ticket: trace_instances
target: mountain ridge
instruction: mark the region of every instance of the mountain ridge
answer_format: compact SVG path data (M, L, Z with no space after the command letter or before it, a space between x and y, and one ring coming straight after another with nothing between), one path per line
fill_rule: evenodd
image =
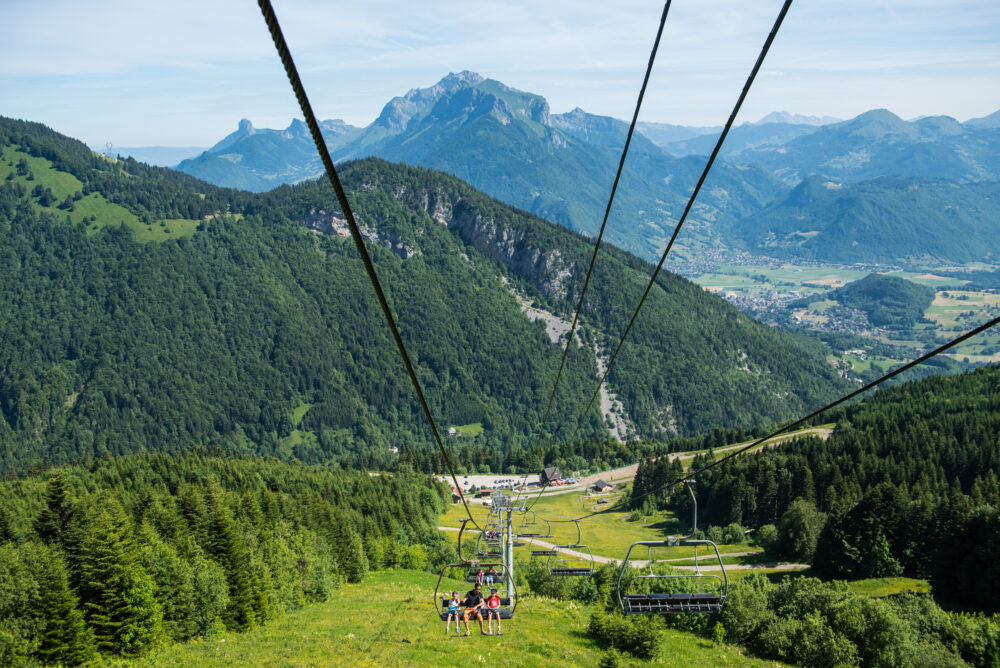
M110 161L42 126L0 119L0 137L11 179L0 180L0 238L4 238L0 302L11 317L3 321L0 367L13 371L0 377L0 463L5 468L25 466L45 455L53 462L176 447L180 443L318 461L384 462L390 443L429 446L428 434L349 239L309 231L340 219L328 182L311 181L257 195L217 188L179 173L130 161ZM498 467L512 465L537 424L561 354L540 323L529 320L514 293L560 316L573 310L591 245L584 237L496 201L444 173L369 159L344 165L342 177L422 381L432 409L444 424L482 424L482 435L470 442ZM845 385L816 341L769 329L680 277L663 273L608 381L622 402L632 436L696 433L718 424L741 428L825 401ZM597 372L593 346L609 348L652 268L644 260L609 246L594 274L581 332L585 346L572 347L549 429L552 439L567 438ZM67 219L57 202L26 188L28 174L17 173L18 154L37 162L37 179L48 178L40 160L80 180L82 190L130 209L136 227L120 226L117 220ZM196 221L182 237L138 242L133 232L185 210ZM581 438L607 438L603 416L593 412L584 422ZM32 345L26 337L40 337L45 346ZM39 295L59 296L56 305Z

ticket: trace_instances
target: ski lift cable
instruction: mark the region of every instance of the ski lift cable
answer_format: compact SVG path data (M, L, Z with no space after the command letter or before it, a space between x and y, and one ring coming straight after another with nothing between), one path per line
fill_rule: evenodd
M352 237L369 278L430 427L435 441L440 451L470 520L477 529L482 530L474 519L456 475L448 452L444 445L426 400L421 386L385 296L344 189L339 178L303 85L272 6L270 0L257 0L283 65L306 121L329 180L334 189L341 209L348 223Z
M740 95L724 127L697 183L660 259L631 318L606 366L605 370L577 424L568 441L573 440L583 424L633 326L635 321L655 282L677 237L689 214L697 197L746 98L793 0L785 0L775 22L747 79Z
M925 362L959 344L1000 324L999 316L955 338L932 351L923 355L852 392L796 420L781 427L769 434L699 469L687 473L683 478L640 495L629 499L629 503L664 490L674 485L683 483L685 479L693 478L772 439L800 426L825 412L870 390L890 379ZM620 502L611 507L590 513L571 520L549 520L554 523L558 522L581 521L604 513L620 511L623 507Z
M651 290L681 229L685 222L701 189L742 106L784 19L793 0L785 1L750 73L726 123L681 216L661 257L633 313L629 322L605 368L604 372L587 405L583 411L574 430L568 440L573 441L583 424L609 374L611 369L635 322L641 309ZM544 485L528 507L529 509L540 497L545 488Z
M618 166L597 238L585 277L558 370L546 407L535 444L536 448L542 441L555 395L576 330L597 256L602 243L603 237L617 189L623 170L629 148L637 123L643 100L651 74L672 0L667 0L663 8L658 28L634 111L631 123L628 130ZM524 480L528 479L526 474Z

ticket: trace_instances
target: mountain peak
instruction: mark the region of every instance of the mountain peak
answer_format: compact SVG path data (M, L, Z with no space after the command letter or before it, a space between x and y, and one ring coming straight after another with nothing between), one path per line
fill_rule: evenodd
M978 128L985 128L989 129L994 128L1000 128L1000 110L999 110L989 115L984 117L968 119L965 123L965 125Z
M782 111L776 111L768 114L753 125L759 125L769 123L778 123L819 126L840 122L841 119L828 116L819 117L815 116L809 116Z
M450 73L440 80L437 85L448 87L448 86L457 84L475 85L484 81L484 77L474 72L467 70L463 70L458 73Z
M849 129L853 134L861 136L880 137L887 135L911 135L917 132L911 125L889 110L882 108L865 112L852 119L836 125Z
M307 124L304 121L294 117L293 119L288 127L285 131L285 134L290 137L301 138L309 138L311 134Z
M403 96L398 96L389 101L383 109L375 124L395 133L403 131L412 119L425 115L441 97L462 88L467 88L481 83L484 79L480 74L466 70L456 73L450 73L431 87L420 89L412 89Z
M256 134L257 130L249 119L244 118L239 121L237 130L228 135L208 150L211 153L217 153L234 144L244 138Z

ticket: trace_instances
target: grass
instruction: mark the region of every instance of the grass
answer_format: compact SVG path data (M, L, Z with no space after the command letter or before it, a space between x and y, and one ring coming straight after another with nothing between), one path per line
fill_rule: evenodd
M192 236L196 231L200 221L184 219L168 219L147 225L140 224L138 229L133 228L136 241L141 243L152 242L161 242L166 240Z
M800 266L785 264L779 267L773 267L766 265L752 265L720 264L714 272L701 275L691 279L703 287L735 293L744 296L764 296L774 292L803 295L819 293L864 277L868 272L858 270L823 267Z
M5 180L9 174L14 173L13 182L21 184L31 192L38 185L50 188L56 198L50 207L42 206L36 197L30 197L36 211L46 211L64 220L68 216L72 223L81 224L86 221L88 234L94 234L104 227L124 225L133 231L136 241L141 243L162 241L194 235L200 221L184 219L167 219L145 224L128 209L108 201L99 193L92 193L74 202L72 211L59 208L65 199L82 190L83 185L74 175L55 169L49 160L29 155L11 146L5 146L0 153L0 181ZM16 165L22 158L26 161L33 179L29 181L27 175L17 175Z
M809 310L818 313L822 313L836 306L838 302L831 300L823 300L815 302L809 304Z
M483 429L482 423L478 422L465 425L454 425L453 427L458 433L458 437L475 437L482 433Z
M885 597L904 592L923 594L930 593L931 587L927 580L899 577L868 579L852 581L847 583L849 589L856 594L874 598Z
M627 521L630 511L606 513L592 517L581 523L580 542L588 546L594 555L621 560L635 541L665 539L669 534L683 531L687 525L681 526L670 513L659 513L643 521ZM575 518L599 508L596 504L596 498L589 498L581 494L572 493L542 497L530 507L539 519L555 520ZM553 537L539 540L559 545L568 545L577 542L576 526L572 523L559 523L551 522ZM439 526L459 528L461 518L466 517L463 505L455 504L439 519ZM655 551L653 557L658 559L694 557L694 547L677 547ZM477 501L469 503L474 517L481 527L487 520L490 509ZM720 545L720 553L753 551L759 548L742 545ZM515 557L529 559L531 544L515 549ZM516 512L513 521L515 533L519 530L523 515ZM646 559L646 552L633 552L632 559ZM470 525L470 545L475 545L476 534ZM546 528L544 522L540 522L536 529L544 534ZM448 532L452 536L457 536L456 532Z
M724 565L744 565L768 563L772 563L776 560L765 556L760 548L753 546L746 545L736 547L746 547L745 551L751 551L753 554L739 556L728 556L722 553L722 560ZM697 563L703 566L714 566L718 564L713 551L702 549L699 553L699 558ZM671 566L694 566L696 562L693 558L681 561L671 562ZM722 550L720 546L720 554Z
M375 573L363 584L346 586L325 603L311 605L245 634L229 634L167 647L144 659L117 664L135 666L166 666L208 668L214 666L406 666L423 665L446 666L596 666L604 652L585 633L593 607L541 598L526 598L519 604L515 619L504 622L504 636L486 637L475 630L470 638L445 635L443 622L437 620L431 601L437 577L424 572L399 570ZM718 646L698 636L670 629L664 629L659 654L651 661L631 660L630 666L772 666L777 664L744 656L740 648L724 645ZM446 582L446 587L465 591L466 583Z
M299 426L306 413L312 408L313 404L311 403L302 403L293 410L292 417L292 422L295 427Z

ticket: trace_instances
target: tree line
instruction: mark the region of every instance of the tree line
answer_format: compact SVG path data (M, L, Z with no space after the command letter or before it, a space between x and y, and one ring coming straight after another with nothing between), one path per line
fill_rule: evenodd
M812 562L815 573L827 578L856 578L904 575L931 579L937 598L964 609L999 611L1000 575L995 558L1000 542L1000 367L993 365L960 375L928 378L881 390L869 399L835 412L836 429L827 441L809 436L729 461L700 475L696 487L701 520L720 526L736 524L758 529L758 541L779 555ZM683 474L664 459L643 463L635 485L635 504L641 507L640 492L672 483ZM672 508L687 515L689 502L676 486L654 497L655 507ZM711 453L693 462L695 469L712 461Z
M450 500L446 487L428 477L400 474L379 476L268 459L222 458L202 452L135 455L0 483L0 611L0 665L43 663L78 664L101 655L140 656L163 644L228 630L245 631L311 602L327 600L345 582L361 582L369 571L400 567L420 569L452 560L455 550L436 530L437 518Z

